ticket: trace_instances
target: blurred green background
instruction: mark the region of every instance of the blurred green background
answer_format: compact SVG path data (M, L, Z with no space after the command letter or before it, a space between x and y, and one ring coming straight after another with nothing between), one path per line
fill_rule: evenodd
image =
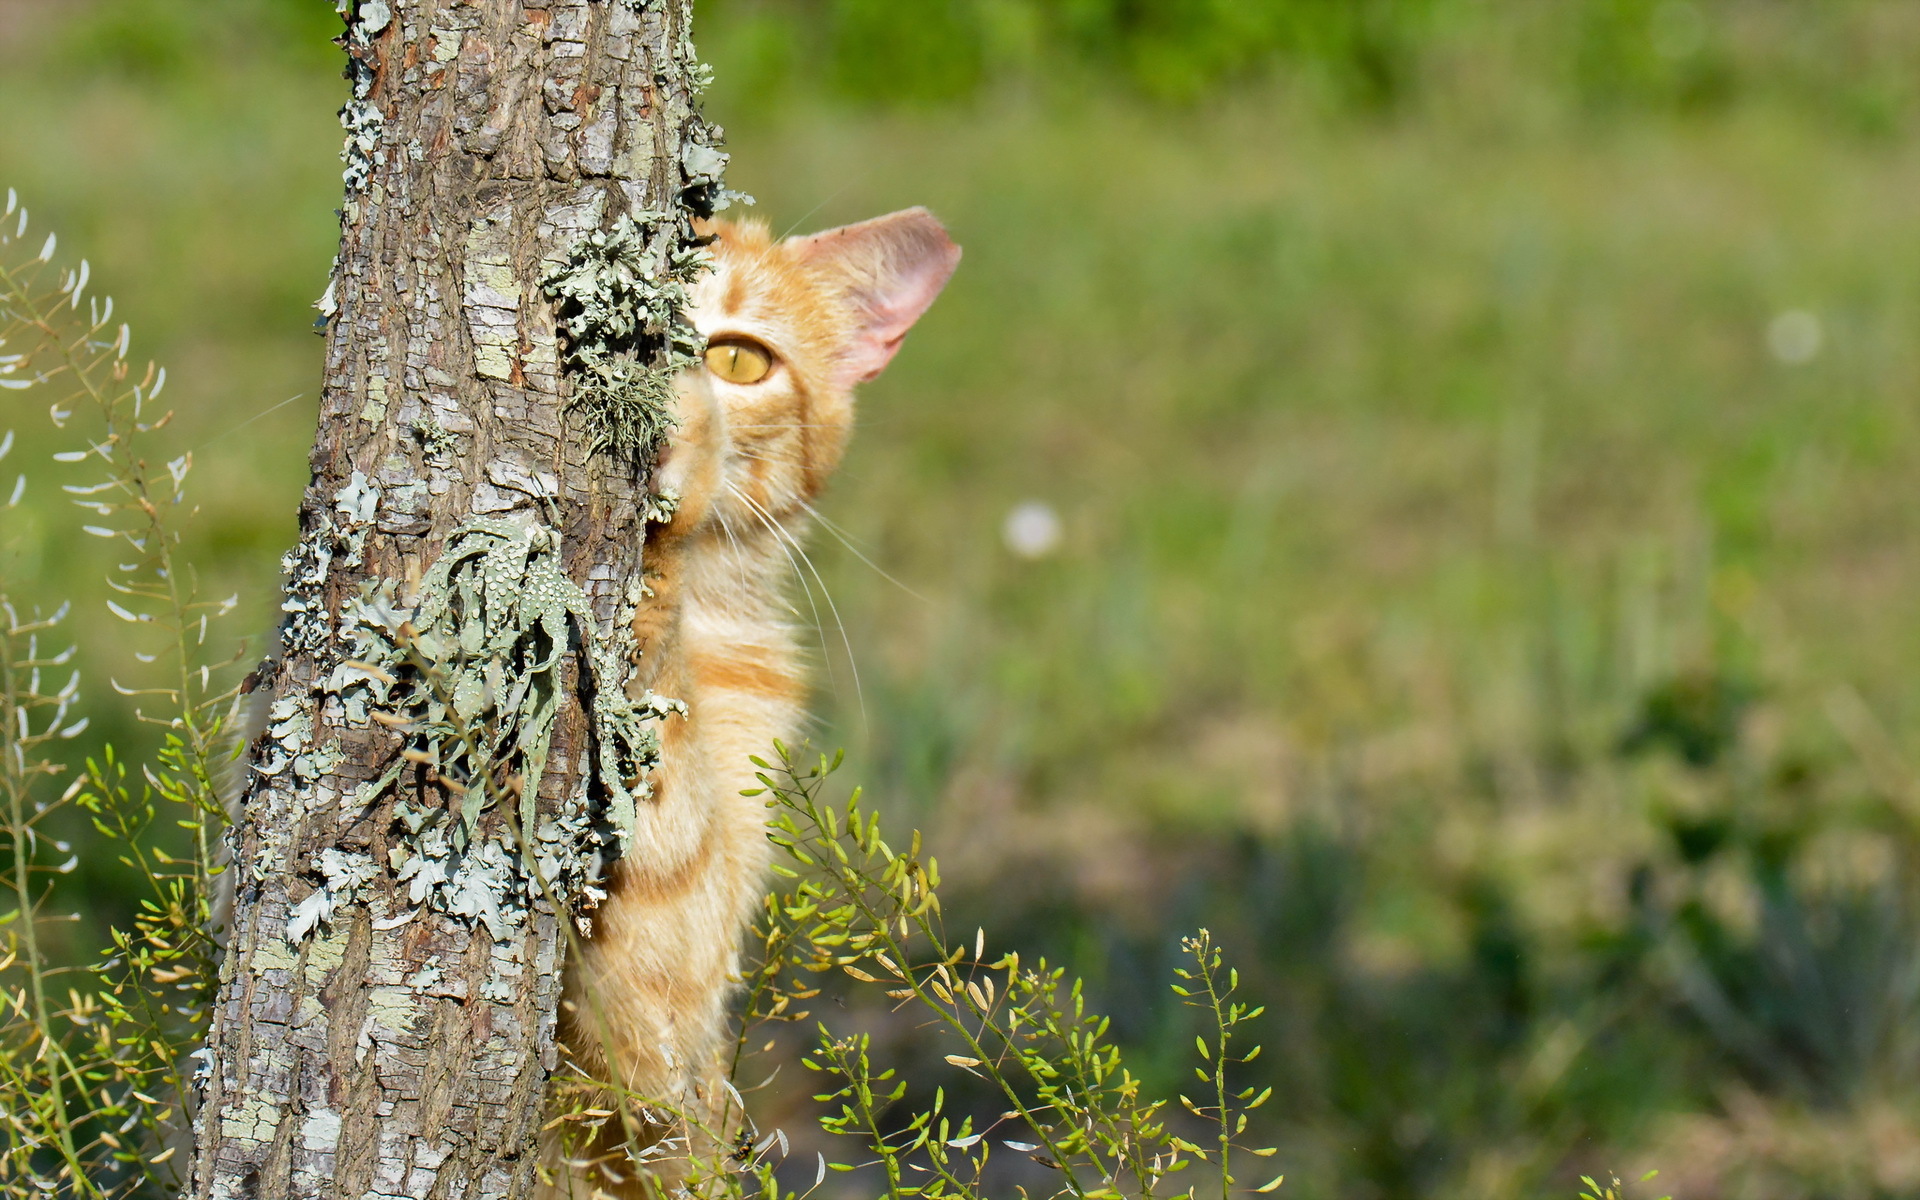
M1661 1170L1660 1186L1690 1200L1920 1196L1920 316L1920 4L1889 0L701 0L700 31L742 187L777 229L810 229L927 203L967 247L965 265L890 372L864 392L861 430L816 537L820 742L850 746L849 770L942 853L956 919L1084 970L1156 1082L1178 1080L1182 1014L1164 990L1179 932L1209 924L1270 1006L1261 1031L1287 1193L1302 1198L1565 1196L1580 1172ZM332 6L316 0L0 0L0 173L118 297L142 351L170 365L174 445L196 451L197 558L210 590L243 595L236 632L266 630L304 476L321 342L308 331L336 236L339 63ZM100 564L48 493L8 515L9 574L91 597ZM96 605L81 614L96 694L126 646ZM31 412L17 420L31 450L55 447ZM95 731L134 740L124 712Z

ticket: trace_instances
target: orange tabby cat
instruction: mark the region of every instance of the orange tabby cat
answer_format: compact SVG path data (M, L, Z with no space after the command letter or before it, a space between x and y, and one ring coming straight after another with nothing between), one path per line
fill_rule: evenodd
M741 937L763 894L768 852L762 802L738 794L757 785L749 755L767 755L774 738L793 740L801 726L805 683L782 591L807 508L839 461L853 421L852 388L880 373L956 267L961 252L927 211L914 209L809 237L774 241L762 224L712 224L714 269L693 288L691 319L708 341L704 369L682 380L673 442L661 461L659 483L681 498L674 519L656 532L647 553L651 598L635 625L642 652L634 687L685 701L686 716L666 718L655 790L568 977L562 1033L578 1071L686 1111L710 1112L719 1079L719 1056ZM614 1136L577 1153L555 1192L638 1196L644 1186Z

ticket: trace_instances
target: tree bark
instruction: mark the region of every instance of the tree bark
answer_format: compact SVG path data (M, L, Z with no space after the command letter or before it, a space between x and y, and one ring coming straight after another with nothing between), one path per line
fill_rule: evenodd
M354 96L341 116L349 134L341 251L322 311L330 316L319 427L289 575L281 653L255 676L270 696L231 839L237 888L195 1119L191 1193L198 1197L514 1197L532 1192L572 894L590 885L593 857L618 852L607 811L635 781L612 779L603 709L621 681L603 681L642 588L641 550L650 506L647 431L620 441L621 420L581 408L586 333L567 325L581 279L596 280L592 235L612 236L641 273L603 299L629 326L597 348L661 381L674 364L673 330L646 304L670 304L692 240L688 216L711 210L723 157L693 107L701 76L687 40L688 0L342 0ZM456 665L487 685L436 710L475 722L498 743L462 777L452 739L421 730L436 679L393 656L360 668L370 646L405 650L435 586L456 593L446 574L459 542L473 588L484 563L494 611L551 567L565 576L539 585L559 623L533 623L515 647L463 645ZM535 823L554 894L534 881L521 825ZM554 278L586 262L561 305L550 299ZM546 698L549 721L500 731ZM561 657L526 690L539 645ZM510 793L533 779L538 788L521 806ZM472 590L449 611L474 618Z

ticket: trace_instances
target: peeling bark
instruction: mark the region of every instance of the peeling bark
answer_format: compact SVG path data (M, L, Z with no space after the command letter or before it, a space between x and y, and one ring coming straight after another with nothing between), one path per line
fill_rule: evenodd
M557 533L561 569L586 597L575 645L555 673L560 696L533 813L570 830L606 796L595 770L590 650L612 636L642 592L640 559L650 499L641 455L590 452L574 410L571 353L543 287L583 240L633 216L664 282L675 253L685 257L688 214L712 206L723 159L693 108L700 77L686 37L690 0L358 0L348 18L347 190L340 255L321 310L330 317L321 417L289 575L282 653L262 677L272 696L265 730L254 743L233 845L237 893L203 1074L190 1193L213 1200L292 1197L518 1197L533 1191L543 1097L553 1068L565 916L510 863L497 872L499 911L484 920L439 906L399 868L417 849L420 811L459 813L460 797L419 767L381 788L405 742L357 707L338 680L369 580L416 588L465 521L490 516ZM512 806L495 806L480 819L482 834L503 841ZM671 337L656 339L654 370L671 368Z

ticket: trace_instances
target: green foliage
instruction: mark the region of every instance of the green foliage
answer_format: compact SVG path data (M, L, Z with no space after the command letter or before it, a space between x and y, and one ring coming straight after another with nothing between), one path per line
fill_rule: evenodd
M762 22L776 30L756 33L761 41L784 40L787 55L825 58L833 84L848 96L869 102L935 102L962 99L1014 77L1091 70L1158 99L1192 102L1234 81L1280 68L1302 68L1320 73L1344 95L1363 105L1391 105L1410 85L1414 58L1440 13L1463 7L1443 0L1359 0L1347 4L1312 0L1177 0L1149 5L1112 0L945 0L909 6L862 0L711 0L702 17L721 40L736 36L728 27Z
M1623 750L1637 752L1658 748L1670 749L1694 767L1711 766L1738 743L1741 720L1753 702L1752 689L1735 680L1708 673L1695 672L1675 677L1650 689L1643 698L1640 713L1621 741Z
M1337 110L1380 113L1443 98L1456 87L1463 51L1485 72L1492 47L1501 73L1568 96L1577 106L1692 111L1723 106L1746 94L1837 102L1844 114L1879 123L1908 116L1914 91L1899 76L1914 47L1875 43L1883 14L1872 0L1845 0L1784 10L1757 0L1567 0L1547 6L1523 0L1126 0L936 0L908 5L874 0L706 0L701 17L721 61L746 74L734 85L772 95L809 71L844 97L873 105L965 101L1008 87L1069 93L1059 85L1092 78L1160 102L1198 103L1250 78L1295 82Z
M12 597L32 581L0 575L0 779L5 871L4 962L0 964L0 1195L117 1197L177 1186L182 1162L174 1144L189 1114L188 1051L201 1040L215 964L217 927L210 900L225 816L217 783L220 747L235 695L204 651L210 621L234 606L202 598L180 553L176 514L192 462L183 455L155 471L145 459L150 434L168 418L154 408L165 372L132 373L126 360L128 328L112 324L113 302L86 295L90 266L53 273L54 237L30 253L27 214L8 193L0 245L0 389L48 404L54 425L80 437L82 448L54 455L91 473L62 489L91 516L83 531L111 542L128 560L107 579L112 613L146 632L159 682L114 688L139 699L141 717L165 732L153 760L134 767L107 748L77 771L68 748L87 726L72 646L61 647L68 605L49 615L24 615ZM71 953L54 881L99 851L118 855L136 905L134 917L93 960ZM84 813L97 837L82 849L49 832ZM7 507L18 505L29 483L21 473ZM0 431L0 452L14 444L14 430ZM184 828L187 852L168 851Z
M1628 1200L1630 1193L1617 1176L1609 1176L1605 1184L1598 1183L1591 1176L1581 1176L1581 1182L1584 1186L1578 1200ZM1658 1172L1654 1171L1641 1176L1638 1182L1647 1183L1657 1176ZM1673 1200L1670 1196L1660 1200Z
M337 63L337 53L326 44L341 31L339 17L323 3L304 5L261 4L250 0L108 0L90 7L84 19L68 24L53 51L55 67L79 76L104 71L139 86L181 87L203 72L208 53L264 54L282 64L308 59Z
M1230 967L1222 977L1223 955L1205 928L1181 943L1194 962L1192 968L1176 968L1176 974L1188 984L1172 987L1187 1006L1204 1010L1215 1035L1211 1044L1204 1035L1196 1036L1196 1046L1204 1064L1195 1068L1196 1078L1212 1087L1211 1103L1196 1102L1182 1094L1180 1103L1193 1115L1214 1125L1217 1131L1211 1151L1180 1139L1175 1144L1204 1161L1216 1162L1220 1170L1223 1200L1232 1194L1235 1180L1231 1170L1231 1156L1237 1140L1247 1132L1250 1112L1264 1104L1273 1095L1273 1087L1248 1086L1230 1093L1227 1079L1228 1065L1243 1066L1259 1058L1260 1046L1235 1056L1228 1048L1238 1027L1263 1015L1263 1006L1248 1006L1231 998L1240 988L1239 971ZM1266 1193L1280 1186L1282 1176L1252 1190ZM1251 1150L1259 1156L1271 1156L1273 1149Z

